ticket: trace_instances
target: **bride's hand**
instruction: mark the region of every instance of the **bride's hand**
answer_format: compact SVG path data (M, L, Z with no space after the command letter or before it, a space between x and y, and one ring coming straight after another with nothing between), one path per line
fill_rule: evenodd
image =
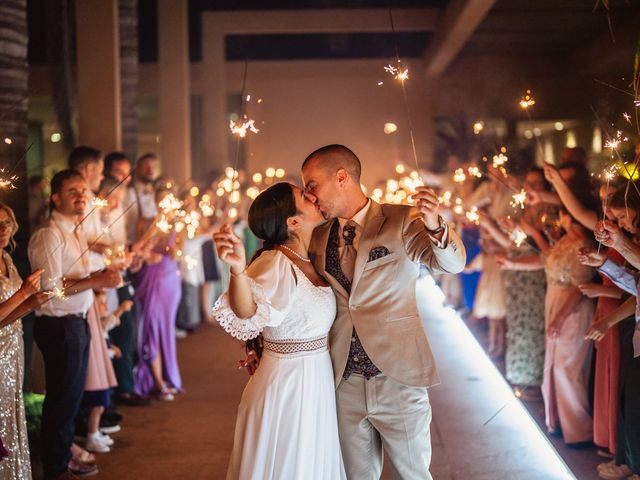
M213 239L215 243L217 255L222 261L230 266L232 273L237 274L241 273L246 267L246 256L244 246L241 240L234 234L230 224L226 222L217 233L213 233Z

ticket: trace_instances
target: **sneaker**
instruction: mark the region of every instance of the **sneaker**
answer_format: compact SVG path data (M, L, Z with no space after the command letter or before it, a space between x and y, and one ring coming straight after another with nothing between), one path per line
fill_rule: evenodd
M73 477L63 477L70 479L72 478L85 477L96 475L98 472L98 467L94 464L90 465L90 464L79 463L72 459L68 464L68 471Z
M188 336L188 332L185 330L178 328L176 328L175 331L175 338L178 339L183 339L187 337Z
M627 465L615 465L615 461L612 465L612 463L603 464L601 468L598 465L598 473L600 477L605 480L620 480L625 479L634 474Z
M88 435L85 445L85 447L88 451L96 453L106 453L110 452L109 446L102 442L100 437L96 435Z
M112 434L121 431L121 427L117 424L114 424L110 426L100 427L99 430L102 434Z
M164 387L157 395L158 400L163 401L169 402L175 400L174 396L169 389L165 388Z
M101 432L98 432L98 437L102 443L110 447L114 444L114 440L108 435L105 434Z

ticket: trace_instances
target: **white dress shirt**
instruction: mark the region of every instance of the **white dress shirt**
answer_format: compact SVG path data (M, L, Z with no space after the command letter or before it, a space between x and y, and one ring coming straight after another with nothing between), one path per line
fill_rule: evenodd
M28 257L33 270L44 269L41 279L42 289L46 291L56 288L63 290L63 278L81 279L87 277L90 273L90 262L86 250L88 245L83 233L83 224L77 228L73 221L54 210L48 220L38 229L31 236L28 247ZM94 299L93 291L89 289L79 293L61 298L54 296L42 305L36 312L36 316L49 316L58 317L74 314L86 314Z

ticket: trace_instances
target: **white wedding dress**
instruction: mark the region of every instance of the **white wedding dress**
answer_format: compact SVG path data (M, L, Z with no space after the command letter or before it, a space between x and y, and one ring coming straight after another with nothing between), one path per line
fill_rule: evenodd
M336 315L335 297L330 287L317 287L281 252L275 250L262 253L247 269L253 297L258 309L252 318L238 319L229 306L227 294L222 295L214 308L215 317L228 333L243 341L263 334L264 350L259 367L246 386L239 405L235 430L233 450L227 473L227 480L335 480L346 479L341 455L337 425L335 391L331 361L327 346L327 336Z

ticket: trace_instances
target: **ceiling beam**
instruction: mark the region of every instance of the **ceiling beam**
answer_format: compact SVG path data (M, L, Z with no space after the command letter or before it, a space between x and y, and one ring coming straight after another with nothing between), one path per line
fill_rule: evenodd
M202 23L224 34L295 34L318 33L362 33L391 32L388 9L342 9L298 10L242 11L207 11L202 13ZM439 12L438 8L401 8L392 10L395 31L435 31Z
M447 6L442 14L436 33L425 51L425 72L428 78L436 78L442 75L457 56L494 4L496 0L452 0Z

